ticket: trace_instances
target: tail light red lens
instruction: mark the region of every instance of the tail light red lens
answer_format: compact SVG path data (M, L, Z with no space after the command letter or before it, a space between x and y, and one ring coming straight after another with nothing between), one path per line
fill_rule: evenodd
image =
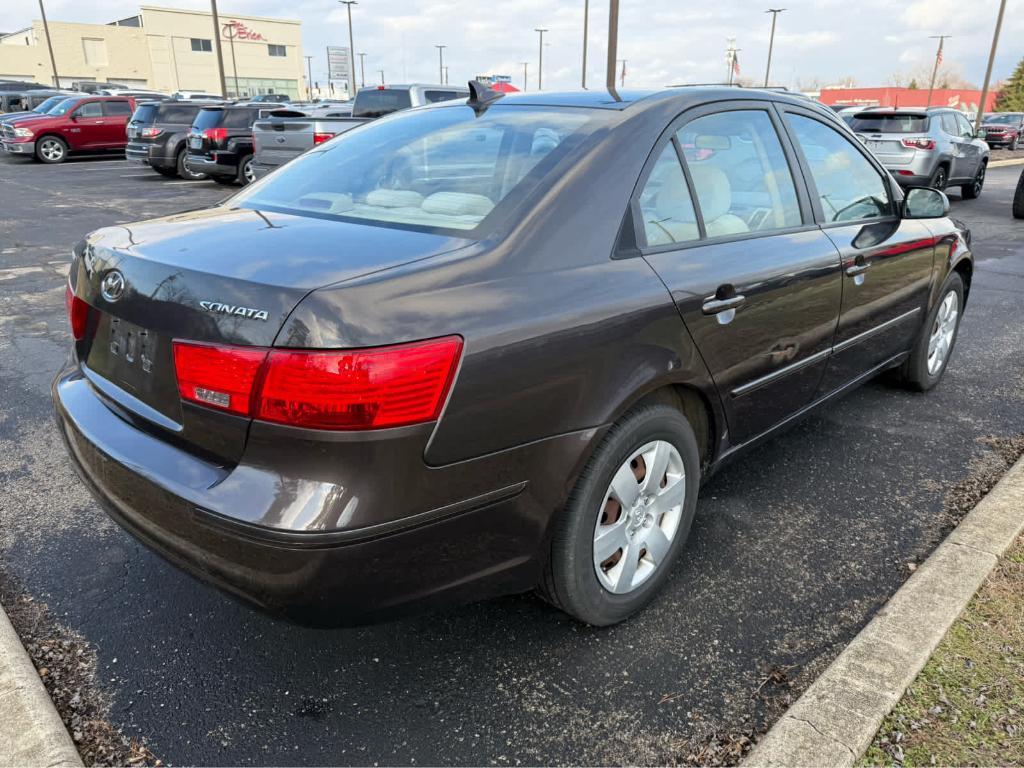
M227 128L210 128L203 131L203 136L213 142L224 142L227 138Z
M180 395L185 400L243 415L249 415L252 392L259 372L267 355L266 349L194 344L174 341L173 346L176 373Z
M313 138L313 144L315 145L320 144L327 141L337 135L333 133L314 133Z
M86 331L89 310L89 306L86 302L75 295L69 283L66 287L65 300L66 310L73 337L77 341L84 339Z
M935 141L932 139L924 137L916 137L914 138L906 138L902 139L902 145L908 148L927 150L934 150L936 145Z
M314 429L337 430L361 430L403 426L437 420L446 400L461 353L462 341L458 336L372 349L346 350L290 350L201 345L184 342L173 343L180 394L186 400L272 422Z
M159 136L163 131L160 129L153 127L146 127L141 130L140 135L141 137L152 138Z

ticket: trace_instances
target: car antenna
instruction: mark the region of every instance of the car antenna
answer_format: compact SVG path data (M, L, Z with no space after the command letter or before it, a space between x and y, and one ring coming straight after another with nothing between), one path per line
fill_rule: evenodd
M476 80L470 80L468 83L470 94L467 105L474 109L477 115L481 114L493 103L504 96L505 94L499 91L494 90L486 83Z

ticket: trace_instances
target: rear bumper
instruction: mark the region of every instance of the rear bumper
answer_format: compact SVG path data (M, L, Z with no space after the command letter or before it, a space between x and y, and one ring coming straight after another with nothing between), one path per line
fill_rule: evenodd
M185 165L192 171L204 173L208 175L233 177L237 175L238 171L237 162L233 163L224 162L224 159L216 160L206 155L196 155L191 153L186 155Z
M0 143L4 152L12 154L34 155L35 149L35 141L16 142L4 140Z
M417 607L442 605L529 590L540 574L539 558L551 512L559 504L547 494L564 492L566 473L555 482L526 483L529 470L570 473L587 442L578 434L551 439L447 468L430 468L421 462L429 430L367 444L352 441L317 445L322 454L341 444L338 455L351 457L352 466L339 468L332 484L316 480L317 467L304 478L297 474L317 463L315 457L294 455L295 444L277 439L248 448L242 462L230 470L209 463L131 425L72 363L53 380L52 393L58 426L77 472L112 518L154 550L187 571L263 609L309 625L344 625L384 619ZM405 474L390 472L384 451L396 452ZM365 521L373 508L379 522L346 527L345 514ZM378 465L377 482L365 486L367 466ZM413 466L405 448L411 448L419 462ZM399 514L395 505L408 505L407 514Z
M172 168L176 166L176 157L167 158L163 155L161 146L156 144L136 142L129 142L125 149L126 159L133 164L164 168Z
M912 169L902 168L889 168L890 172L896 180L899 185L906 188L928 186L932 178L932 174L922 175L914 173Z

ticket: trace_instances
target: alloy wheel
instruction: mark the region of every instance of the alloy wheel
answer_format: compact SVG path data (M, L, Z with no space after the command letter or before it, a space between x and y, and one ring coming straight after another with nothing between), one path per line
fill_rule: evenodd
M39 150L40 154L47 160L51 162L56 162L63 158L64 154L64 148L62 143L55 139L44 139L40 145Z
M973 185L974 187L974 192L976 197L980 195L984 184L986 173L986 165L982 164L977 174Z
M251 160L248 160L243 167L243 177L247 185L255 181L255 176Z
M945 190L947 183L947 178L945 168L940 167L936 172L933 178L933 188L941 191Z
M956 331L959 312L959 300L956 291L949 291L944 298L935 317L928 347L927 369L930 376L935 376L942 369L951 349Z
M673 540L679 528L686 491L685 469L680 453L672 444L661 439L646 444L631 454L615 474L597 511L593 542L593 564L600 584L608 591L619 595L632 592L646 582L666 560Z

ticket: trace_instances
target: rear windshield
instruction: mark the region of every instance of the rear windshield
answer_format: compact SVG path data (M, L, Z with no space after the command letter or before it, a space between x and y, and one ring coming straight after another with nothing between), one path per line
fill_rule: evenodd
M223 108L206 108L200 110L192 122L192 127L201 131L210 128L219 126L225 111Z
M353 117L378 117L411 107L411 99L409 91L404 89L369 89L359 91L356 96L353 109Z
M192 123L200 109L199 105L193 105L173 103L162 103L156 107L157 113L157 120L164 123L181 124L188 125Z
M144 104L137 107L131 118L131 123L151 123L155 122L155 118L157 111L157 105L153 104Z
M477 229L503 206L508 210L529 194L572 148L578 145L599 121L594 110L515 107L493 106L479 117L467 106L408 111L356 128L307 153L232 199L243 207L432 231Z
M850 124L851 128L857 132L884 133L922 133L928 130L929 118L921 115L910 115L888 114L883 116L862 113L854 116Z

